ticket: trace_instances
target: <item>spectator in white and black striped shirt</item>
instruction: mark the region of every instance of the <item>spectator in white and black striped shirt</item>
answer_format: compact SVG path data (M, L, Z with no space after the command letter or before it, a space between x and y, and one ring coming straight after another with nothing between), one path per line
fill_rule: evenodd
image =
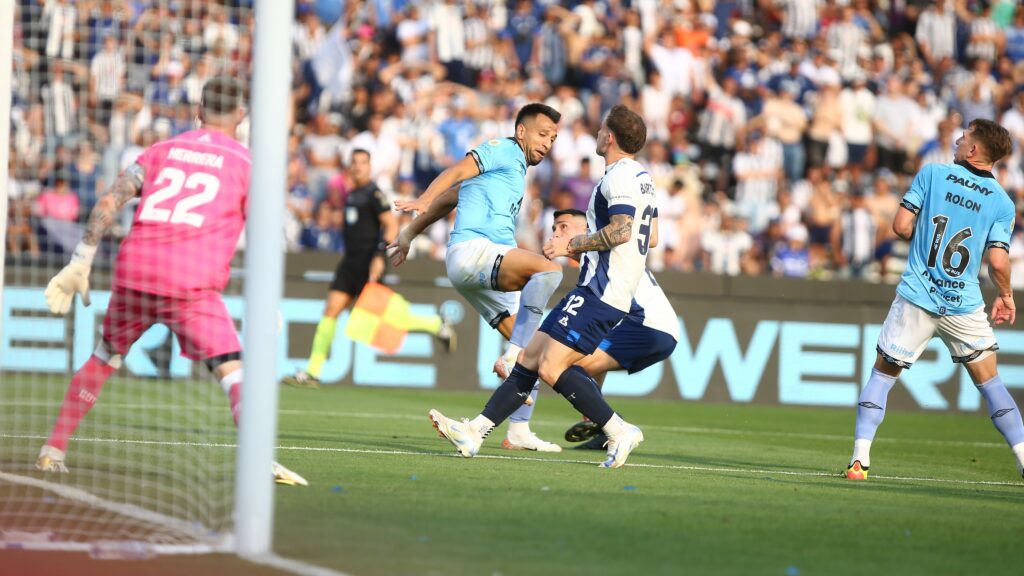
M965 54L971 59L983 59L994 63L1002 49L1004 42L1002 33L997 25L991 18L991 5L983 2L981 14L970 19L970 35Z
M69 59L74 56L74 46L77 11L71 0L47 0L43 9L42 18L47 34L45 51L47 57Z
M855 13L852 6L843 7L841 21L834 23L828 30L827 40L830 51L834 53L839 73L846 79L851 79L859 69L857 58L861 47L866 44L868 37L867 31L854 20Z
M73 136L77 128L77 102L73 87L65 82L63 64L59 61L54 61L50 66L50 81L42 87L42 93L45 131L47 139L47 148L52 149L57 144Z
M108 126L114 102L123 90L126 71L126 65L124 56L118 44L117 38L112 34L107 34L104 38L103 49L94 56L90 65L90 100L94 108L96 125Z
M945 58L954 58L956 47L956 19L953 11L949 10L946 4L946 0L935 0L933 5L921 13L918 19L915 39L918 43L922 53L930 68L933 72L938 69L939 63Z
M783 8L782 27L781 31L784 37L791 40L799 38L806 39L813 38L817 32L819 7L823 4L823 0L779 0L778 4Z
M464 23L466 52L464 62L474 80L482 70L490 69L493 63L494 58L489 29L486 20L486 16L475 2L467 2L465 9L466 18Z

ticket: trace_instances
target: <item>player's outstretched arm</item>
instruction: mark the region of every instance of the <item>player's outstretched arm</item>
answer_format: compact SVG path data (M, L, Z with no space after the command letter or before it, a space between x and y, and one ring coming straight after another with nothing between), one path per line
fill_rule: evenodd
M570 256L590 251L599 251L608 250L630 240L634 220L632 216L624 214L612 214L610 223L593 234L581 234L570 239L553 237L546 242L543 249L544 255L550 259L563 256Z
M387 245L387 249L392 265L398 267L406 260L413 239L438 220L446 216L457 206L460 187L455 187L447 190L424 211L420 212L407 226L400 231L395 239Z
M400 200L395 202L395 208L403 212L423 212L427 210L436 198L453 187L468 179L476 176L481 173L477 162L472 155L467 155L454 165L446 169L433 181L418 199L406 201Z
M998 293L993 302L991 309L990 317L994 324L998 325L1005 322L1012 325L1015 321L1015 305L1010 280L1010 260L1008 251L1000 247L993 247L988 250L990 276L997 288Z
M117 215L129 200L136 196L141 187L142 177L141 167L134 165L114 181L109 194L100 199L92 211L82 240L77 245L70 262L48 283L44 296L51 312L55 314L65 314L69 311L76 292L80 295L84 305L90 306L89 289L89 278L91 267L99 242L113 224Z

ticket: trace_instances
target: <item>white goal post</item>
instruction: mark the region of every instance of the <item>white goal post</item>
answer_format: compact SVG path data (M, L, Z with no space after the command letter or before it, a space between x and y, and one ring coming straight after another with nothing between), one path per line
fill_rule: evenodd
M280 112L288 109L291 83L291 24L293 13L293 0L257 0L254 54L254 76L250 94L252 123L252 173L247 236L245 297L246 301L245 338L246 392L243 396L236 478L235 507L237 550L240 555L267 554L271 549L273 525L273 485L268 479L277 433L278 392L276 374L278 315L283 279L283 238L282 231L288 132L287 115Z

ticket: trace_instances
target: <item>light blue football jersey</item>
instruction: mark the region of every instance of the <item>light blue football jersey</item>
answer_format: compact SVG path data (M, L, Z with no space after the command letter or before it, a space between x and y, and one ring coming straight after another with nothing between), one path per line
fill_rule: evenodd
M990 172L980 170L962 161L951 164L927 164L920 170L902 201L902 206L917 214L910 249L908 265L897 288L897 293L917 306L938 315L960 315L970 313L984 305L978 278L985 249L1008 249L1015 218L1014 203Z
M491 139L468 152L477 163L480 174L461 183L455 223L449 238L449 246L472 239L485 238L497 244L516 246L515 234L516 220L524 195L527 164L524 152L514 138Z

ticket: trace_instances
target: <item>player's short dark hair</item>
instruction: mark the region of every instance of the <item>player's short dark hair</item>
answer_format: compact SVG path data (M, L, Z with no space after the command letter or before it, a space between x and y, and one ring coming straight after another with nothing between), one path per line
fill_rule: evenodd
M1009 155L1012 150L1012 142L1008 131L998 123L985 119L975 119L970 122L969 127L972 131L972 138L982 145L990 162L995 163Z
M564 215L578 216L586 218L586 213L581 210L573 208L569 208L567 209L556 210L553 214L553 218L556 219Z
M245 105L246 99L245 87L237 78L225 75L219 75L208 80L203 87L201 99L201 106L207 114L216 115L228 114Z
M515 122L515 126L517 127L528 119L533 118L539 115L544 115L557 124L561 118L561 114L552 107L542 103L531 103L522 107L517 114Z
M354 148L351 152L351 157L353 157L357 154L365 154L368 158L372 159L372 155L371 155L370 151L364 148Z
M645 145L647 132L645 123L639 115L623 105L619 104L612 107L606 116L605 123L610 132L614 135L620 149L628 154L634 154L640 151Z
M641 151L647 139L647 127L640 115L622 105L612 106L604 120L604 124L615 137L618 147L627 154L635 154Z

